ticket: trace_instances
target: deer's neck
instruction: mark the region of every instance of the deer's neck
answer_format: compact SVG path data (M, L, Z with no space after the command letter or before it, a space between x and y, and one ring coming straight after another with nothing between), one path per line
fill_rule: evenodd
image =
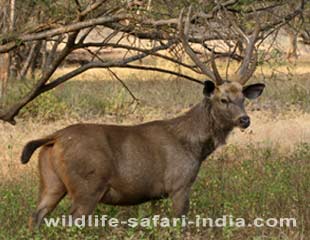
M205 101L198 104L183 115L179 117L169 120L169 129L173 132L180 143L198 159L201 161L205 160L207 156L211 154L219 145L225 144L226 139L233 128L230 124L224 123L215 118L217 117L213 112L211 103Z

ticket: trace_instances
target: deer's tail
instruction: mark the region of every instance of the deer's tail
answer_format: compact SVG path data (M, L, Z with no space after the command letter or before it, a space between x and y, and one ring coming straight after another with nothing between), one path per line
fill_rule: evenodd
M43 145L49 144L53 144L55 140L55 137L51 135L44 138L39 139L28 142L23 149L21 157L21 162L22 164L26 164L30 159L32 155L36 149Z

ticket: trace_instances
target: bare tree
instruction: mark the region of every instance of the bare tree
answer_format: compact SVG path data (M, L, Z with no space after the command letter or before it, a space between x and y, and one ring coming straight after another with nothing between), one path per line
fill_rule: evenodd
M41 94L52 89L74 77L90 69L97 68L104 68L108 69L116 67L156 71L174 75L198 83L203 82L188 75L162 67L153 67L144 65L136 62L151 55L174 63L201 74L201 78L207 77L216 78L218 74L214 66L211 71L205 65L213 62L218 58L224 57L241 61L241 65L235 76L244 76L246 80L252 75L256 67L256 59L248 56L256 56L257 47L271 34L303 13L305 2L301 0L289 8L290 1L265 1L249 2L236 0L208 1L192 1L190 5L179 1L173 0L174 7L161 0L157 1L156 5L149 1L140 1L139 10L129 7L127 1L98 0L94 1L53 1L43 9L31 1L27 2L20 8L16 7L17 11L26 11L26 6L31 7L22 24L16 23L16 28L13 32L1 31L0 54L15 52L20 58L23 66L19 71L18 76L26 76L31 64L40 59L39 67L40 76L26 95L12 105L3 107L0 111L0 119L15 124L15 117L24 106ZM83 52L84 58L75 69L55 79L51 77L65 61L78 52ZM112 60L105 57L105 51L110 48L122 50L122 56ZM181 56L184 51L189 55L193 63L187 63ZM146 46L142 40L152 42L152 46ZM33 57L40 52L40 57ZM256 22L260 22L258 29ZM186 12L186 18L182 15Z

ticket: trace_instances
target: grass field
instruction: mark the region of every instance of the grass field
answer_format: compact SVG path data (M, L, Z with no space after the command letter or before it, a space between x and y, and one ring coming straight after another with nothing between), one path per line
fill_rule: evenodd
M135 124L156 119L166 119L183 113L202 98L202 90L200 85L160 74L144 72L116 70L117 74L122 78L139 100L135 103L125 89L105 71L91 71L38 98L21 112L17 126L13 126L0 122L0 239L253 239L257 240L270 239L307 239L310 235L310 88L310 63L304 60L293 64L279 65L272 74L267 65L258 69L252 81L266 82L266 91L258 101L246 103L253 121L251 127L245 131L235 130L228 140L227 145L217 150L203 165L192 192L189 218L193 218L197 215L214 218L230 215L250 221L257 217L270 218L293 217L297 222L297 227L240 227L215 227L161 228L155 226L147 228L132 228L123 226L115 228L107 227L87 227L82 229L65 227L50 228L43 226L40 231L30 233L27 227L28 217L35 208L38 188L37 153L26 166L20 164L20 153L24 144L28 141L50 133L67 125L79 122L92 122L126 124ZM141 218L155 214L170 216L170 201L164 199L153 208L150 203L132 207L115 207L103 205L98 206L95 214L124 219L132 217ZM51 215L54 217L68 214L70 203L66 198ZM17 98L27 87L24 86L11 90L10 102Z

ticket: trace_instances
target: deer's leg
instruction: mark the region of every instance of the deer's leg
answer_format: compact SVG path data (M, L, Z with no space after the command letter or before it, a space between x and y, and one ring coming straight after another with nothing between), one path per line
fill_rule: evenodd
M94 210L98 202L103 198L106 193L108 189L107 187L95 188L93 186L89 186L89 188L78 192L72 196L72 206L70 211L70 215L72 215L72 218L75 219L84 215L86 216L91 214Z
M50 161L49 154L50 148L47 147L42 149L39 158L40 185L40 189L39 200L36 210L30 218L29 221L29 227L31 230L35 227L39 227L42 222L43 218L55 208L59 202L66 194L66 190L65 186L61 180L55 172L53 167Z
M72 204L70 212L70 215L72 215L73 219L80 217L83 215L90 215L93 211L98 203L104 196L107 192L109 188L107 182L108 179L106 171L95 171L91 174L76 174L75 172L71 172L70 177L71 178L67 178L65 183L68 188L68 194L72 200Z
M189 201L190 189L186 188L187 189L181 189L172 194L172 204L173 212L175 217L181 217L184 215L186 215L189 209Z
M29 228L33 230L33 227L38 227L41 225L42 221L46 215L52 211L57 205L61 199L65 196L66 192L64 188L58 189L50 190L46 193L42 193L40 197L40 200L36 210L32 216L30 217L29 224Z
M70 215L72 215L72 218L75 219L84 215L87 216L91 214L94 210L96 206L97 202L96 202L93 200L87 202L80 199L79 200L75 200L72 204L70 212Z

